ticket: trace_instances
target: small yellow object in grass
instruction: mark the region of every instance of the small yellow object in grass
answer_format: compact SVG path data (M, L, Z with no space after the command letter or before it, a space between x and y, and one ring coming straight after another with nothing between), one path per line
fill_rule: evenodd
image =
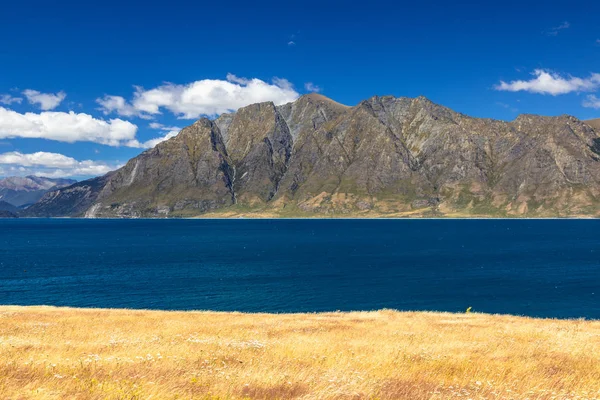
M466 310L467 315L469 313L471 313L472 309L471 305L470 308L469 306Z

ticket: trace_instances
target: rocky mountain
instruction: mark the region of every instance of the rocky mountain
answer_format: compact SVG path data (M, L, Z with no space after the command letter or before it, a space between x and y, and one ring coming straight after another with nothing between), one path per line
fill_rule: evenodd
M0 180L0 200L10 204L16 207L20 207L35 203L48 191L55 190L72 184L76 182L75 180L61 178L57 179L34 176L28 176L24 177L8 177Z
M203 118L166 141L132 159L122 168L109 174L47 193L39 202L27 210L28 215L44 216L118 217L249 216L362 216L366 217L407 216L600 216L600 137L593 127L570 116L549 117L522 115L510 122L468 117L423 98L372 97L353 107L345 106L317 94L309 94L287 105L276 106L272 103L253 104L213 120Z

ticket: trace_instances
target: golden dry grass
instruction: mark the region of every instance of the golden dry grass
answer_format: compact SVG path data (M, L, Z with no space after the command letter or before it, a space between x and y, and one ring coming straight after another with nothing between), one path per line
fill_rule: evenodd
M577 320L564 321L478 314L416 313L391 311L312 314L260 314L69 309L65 308L0 306L0 399L9 399L303 399L589 399L600 398L600 322Z

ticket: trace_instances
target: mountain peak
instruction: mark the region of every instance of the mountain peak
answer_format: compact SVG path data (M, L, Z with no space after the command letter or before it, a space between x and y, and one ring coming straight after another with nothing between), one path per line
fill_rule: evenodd
M318 93L308 93L310 94L305 94L299 97L295 102L309 101L316 102L324 102L343 107L349 107L349 106L342 104L323 95Z

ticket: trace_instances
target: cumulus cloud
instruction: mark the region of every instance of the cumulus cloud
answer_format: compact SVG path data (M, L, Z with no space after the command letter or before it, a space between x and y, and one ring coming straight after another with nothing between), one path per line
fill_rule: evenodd
M18 97L14 97L8 94L4 94L0 95L0 104L10 105L13 103L21 104L19 103L21 103L23 99Z
M55 94L49 93L42 93L35 90L28 89L23 91L23 94L27 99L30 104L35 104L39 105L40 109L46 111L55 109L66 98L66 94L62 91Z
M282 102L280 101L272 101L275 103L284 104L290 101L292 101L299 97L299 94L295 92L293 84L289 81L287 79L283 78L274 77L271 82L278 88L294 93L293 98L293 100L286 100ZM251 83L255 80L253 80L249 82ZM263 81L258 81L261 82Z
M594 95L588 95L584 101L582 105L585 107L589 108L600 109L600 98Z
M160 143L176 136L180 131L171 131L163 136L148 140L144 142L140 142L136 140L130 142L127 146L146 149L155 147L156 145Z
M118 96L105 95L103 98L96 99L96 102L101 106L100 110L106 115L115 112L122 116L127 117L138 116L139 112L132 106L128 104L124 97Z
M110 171L120 167L119 165L90 160L79 161L73 158L58 153L40 152L26 154L18 152L0 153L0 165L7 165L4 169L5 174L26 175L32 174L50 177L91 176L96 176L105 174Z
M128 102L118 96L106 96L97 100L105 114L115 113L122 116L148 116L160 114L164 108L171 112L181 119L196 119L203 115L213 116L224 113L234 111L241 107L251 104L260 102L271 101L278 105L293 101L299 97L292 84L284 78L273 78L270 83L255 78L251 79L243 78L229 73L226 80L205 79L186 84L179 84L167 83L149 90L136 86L132 101Z
M547 36L557 36L561 30L567 29L570 27L570 23L567 21L566 21L561 24L557 26L552 28L545 32Z
M582 78L570 76L564 77L551 71L540 69L536 69L533 74L536 78L526 81L522 80L518 80L510 82L506 82L502 81L494 87L496 90L513 92L524 91L532 93L549 94L554 96L574 92L596 91L600 86L600 73L593 73L587 78Z
M153 129L165 131L180 131L182 128L175 126L166 126L160 123L154 122L153 122L149 124L149 126L152 130Z
M42 166L56 168L71 167L78 162L74 159L57 153L39 152L29 154L25 154L18 152L9 152L0 154L0 164L9 164L18 165L26 167L37 166Z
M149 128L159 130L166 132L163 136L155 138L149 140L144 142L140 142L136 140L130 141L127 145L131 147L144 148L152 148L158 144L171 138L176 136L180 132L182 128L174 126L166 126L159 123L154 122L149 124Z
M104 120L95 118L88 114L71 112L67 113L63 112L19 113L0 106L0 138L40 138L72 143L77 142L91 142L113 146L127 145L127 142L135 139L138 127L130 122L119 119Z
M226 76L227 81L233 83L241 85L246 85L250 83L251 82L249 79L241 77L239 77L231 73L228 73Z
M307 91L312 92L320 92L322 89L318 86L314 84L311 82L307 82L304 86Z

